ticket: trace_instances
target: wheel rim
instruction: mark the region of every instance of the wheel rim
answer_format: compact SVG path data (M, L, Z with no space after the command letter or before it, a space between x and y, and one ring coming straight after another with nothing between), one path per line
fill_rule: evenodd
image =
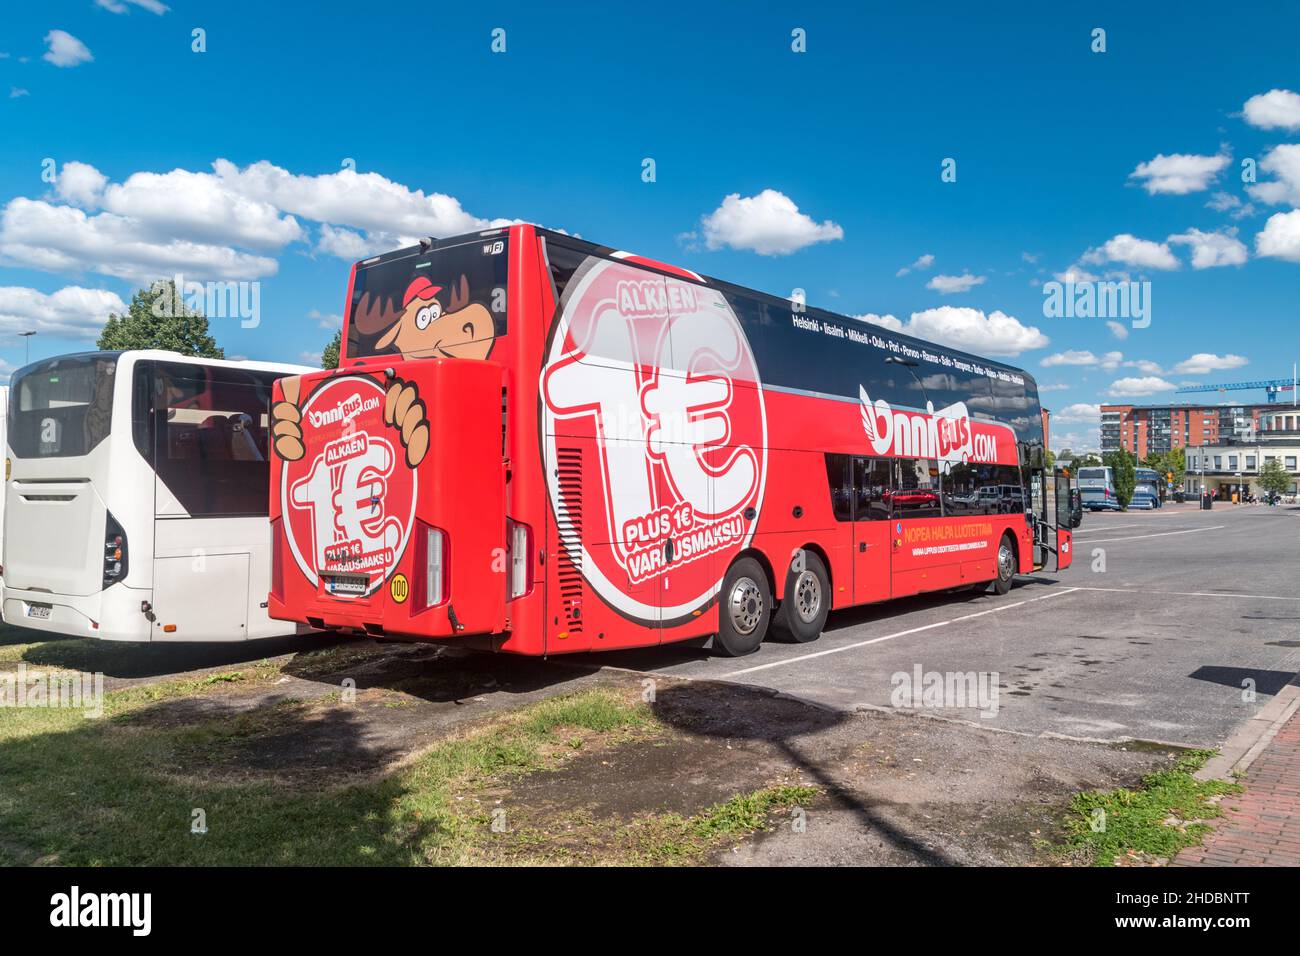
M742 577L735 582L728 601L731 624L736 632L742 635L752 634L758 626L764 612L763 595L755 581L747 577Z
M813 572L806 570L801 573L794 586L794 605L799 618L805 623L813 623L820 611L822 596L822 591L819 579Z
M1014 562L1014 554L1010 546L1005 542L1000 545L998 555L998 568L1000 578L1004 580L1009 579L1013 574L1015 569Z

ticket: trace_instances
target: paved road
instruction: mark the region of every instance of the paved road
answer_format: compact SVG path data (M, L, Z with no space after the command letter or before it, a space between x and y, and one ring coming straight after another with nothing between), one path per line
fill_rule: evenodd
M754 656L734 661L687 649L669 648L599 656L598 662L683 677L719 679L764 686L839 709L890 707L895 674L973 672L996 675L997 708L957 707L951 695L935 715L970 720L992 729L1108 740L1133 738L1202 746L1216 746L1300 672L1300 508L1218 507L1209 512L1174 506L1155 512L1087 515L1076 536L1076 566L1065 572L1024 578L1006 597L955 594L917 598L833 614L823 638L809 645L768 643ZM1243 682L1253 682L1254 700L1243 689Z

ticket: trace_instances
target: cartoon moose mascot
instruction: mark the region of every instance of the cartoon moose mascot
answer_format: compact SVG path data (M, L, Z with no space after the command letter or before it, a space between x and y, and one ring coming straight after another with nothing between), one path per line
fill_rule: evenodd
M489 310L480 303L469 303L468 279L463 274L454 288L450 289L445 307L439 296L444 290L424 277L416 277L406 288L400 309L391 308L388 298L363 293L352 320L361 336L381 335L372 347L377 351L395 346L405 360L425 357L486 359L494 344L495 326ZM415 384L393 379L387 390L384 407L384 422L399 431L408 466L415 468L428 452L429 434L426 409ZM300 398L301 378L295 376L281 380L284 399L272 407L272 430L275 451L283 460L296 461L303 456Z

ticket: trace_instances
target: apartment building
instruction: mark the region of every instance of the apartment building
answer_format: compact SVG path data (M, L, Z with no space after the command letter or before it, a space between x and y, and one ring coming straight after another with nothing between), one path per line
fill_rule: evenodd
M1100 437L1102 453L1124 448L1141 459L1178 448L1188 448L1214 444L1222 440L1248 440L1265 427L1262 417L1266 415L1270 428L1278 416L1289 410L1292 425L1300 424L1300 409L1287 405L1192 405L1186 404L1140 405L1102 404L1101 409Z

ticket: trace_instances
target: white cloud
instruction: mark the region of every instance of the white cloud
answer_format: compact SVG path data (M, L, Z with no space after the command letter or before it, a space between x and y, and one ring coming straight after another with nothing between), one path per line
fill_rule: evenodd
M1058 383L1048 384L1038 383L1038 389L1039 393L1068 390L1071 386L1065 383Z
M80 209L21 198L12 199L0 215L0 257L20 265L48 271L71 273L92 271L141 283L179 272L190 278L255 279L276 273L279 264L273 259L244 253L230 247L177 239L148 237L133 220L107 212L92 216Z
M1055 353L1044 358L1040 363L1044 367L1067 366L1086 366L1098 364L1099 360L1095 354L1086 350L1068 350L1060 353Z
M1223 154L1211 156L1187 154L1159 155L1152 160L1139 164L1129 178L1138 179L1149 194L1173 194L1178 195L1205 190L1230 161L1230 156Z
M1278 213L1269 217L1264 228L1255 238L1256 253L1260 256L1280 258L1292 262L1300 263L1300 208L1286 213Z
M903 330L904 323L893 315L880 315L870 313L854 316L856 319L894 331L899 332Z
M1239 368L1248 364L1248 360L1240 355L1230 354L1221 356L1210 353L1197 353L1175 365L1172 371L1182 374L1203 374L1213 371L1219 371Z
M1238 197L1225 192L1215 192L1206 203L1206 207L1215 211L1228 213L1234 219L1240 219L1248 217L1256 213L1253 204L1245 203Z
M982 310L966 307L941 306L912 314L911 319L901 328L905 333L940 344L991 356L1015 356L1026 350L1045 347L1050 341L1038 328L1024 325L1016 318L996 310L986 315Z
M1075 403L1051 414L1051 423L1072 424L1098 424L1100 419L1100 404Z
M320 222L388 233L412 240L426 236L450 236L509 224L511 220L500 219L490 220L474 216L465 211L458 200L448 195L413 190L373 172L360 173L347 169L320 175L294 174L267 161L260 161L241 169L223 158L214 163L215 174L225 186L237 194L272 206L284 212Z
M1118 234L1098 248L1088 250L1081 258L1084 263L1101 264L1108 262L1120 262L1136 268L1148 268L1162 270L1177 270L1181 265L1166 244L1140 239L1130 234Z
M1138 397L1147 396L1175 389L1174 384L1156 376L1146 376L1144 377L1127 377L1116 380L1110 387L1108 393L1112 397Z
M40 200L13 199L0 214L0 256L9 262L50 271L77 272L94 271L139 282L181 270L190 278L249 279L275 273L278 264L266 255L309 236L297 216L321 222L317 250L351 260L410 244L425 235L446 236L507 224L509 220L489 220L468 214L454 197L410 189L376 174L346 170L324 175L296 175L265 161L242 168L218 158L212 172L177 169L164 173L136 172L117 184L89 164L71 161L62 166L52 197Z
M106 176L93 166L76 161L71 161L64 164L57 177L54 190L60 197L73 204L85 208L96 208L101 201L103 192L108 180Z
M1252 197L1267 204L1287 204L1300 206L1300 144L1282 144L1270 150L1259 163L1259 170L1275 175L1276 179L1247 186L1247 190Z
M15 99L25 97L31 95L27 89L15 86L11 86L9 97L11 99Z
M1116 339L1123 341L1127 339L1129 335L1129 328L1122 323L1112 320L1105 323Z
M1071 366L1086 367L1095 367L1107 371L1113 371L1122 366L1135 368L1147 374L1159 374L1163 371L1157 363L1147 360L1125 360L1122 351L1109 351L1099 356L1088 350L1068 350L1047 356L1039 363L1045 367Z
M919 271L927 270L933 263L935 258L933 254L926 253L922 255L910 265L899 269L896 273L896 277L901 277L914 270Z
M765 189L756 196L743 198L737 193L727 195L719 207L701 219L706 246L713 250L725 247L753 251L762 255L787 255L814 243L843 239L843 229L831 220L818 223L802 212L790 198L773 189Z
M1079 284L1100 281L1100 276L1081 268L1077 264L1069 267L1062 272L1054 273L1053 277L1057 282Z
M0 333L11 334L32 331L54 336L83 339L96 336L110 312L123 313L127 305L115 294L106 290L69 286L50 294L23 287L0 287Z
M307 318L311 319L317 322L318 326L323 329L336 330L342 328L342 316L338 314L326 314L312 308L307 314Z
M1263 129L1281 128L1291 130L1300 130L1300 94L1287 90L1275 88L1264 94L1258 94L1249 98L1243 106L1244 117L1249 124Z
M1248 257L1247 247L1235 237L1236 232L1235 228L1222 232L1205 232L1191 227L1186 233L1168 236L1167 242L1174 244L1186 244L1192 247L1192 267L1197 270L1215 267L1244 264Z
M170 8L157 0L95 0L96 5L117 14L129 13L128 4L136 6L160 16L167 12Z
M1121 363L1126 367L1130 367L1135 368L1144 374L1151 375L1159 375L1163 374L1163 369L1158 363L1148 360L1132 360Z
M102 204L106 211L132 219L146 226L156 237L177 236L194 240L246 247L257 250L274 250L303 237L303 231L293 216L281 216L275 204L243 195L222 179L210 174L177 169L164 174L137 171L123 183L109 185L103 190Z
M926 283L926 288L933 290L945 295L950 294L967 292L974 286L982 284L987 280L985 276L975 276L968 273L960 276L936 275Z
M50 31L44 38L48 46L47 51L42 58L58 67L75 67L81 63L93 61L93 55L82 41L63 30L54 29Z

